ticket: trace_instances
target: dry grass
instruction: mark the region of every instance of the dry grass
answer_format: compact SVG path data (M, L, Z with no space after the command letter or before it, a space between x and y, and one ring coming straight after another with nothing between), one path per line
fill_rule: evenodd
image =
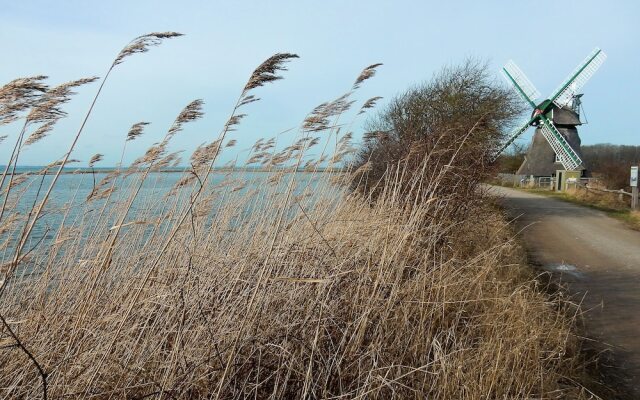
M640 211L632 211L631 214L632 218L637 221L640 222Z
M640 211L636 211L630 210L632 211L624 211L619 213L619 217L627 223L629 227L630 227L635 230L639 230L640 232Z
M317 108L302 124L298 140L280 151L270 140L256 142L251 156L272 172L245 176L229 172L221 184L212 168L230 128L239 122L238 108L255 100L250 90L277 79L286 53L260 66L252 76L219 138L198 150L191 167L168 195L138 198L144 182L160 185L152 171L177 161L163 146L179 132L182 124L200 116L200 103L187 105L161 143L149 149L133 166L112 172L80 206L61 209L46 209L48 195L32 205L32 215L19 215L12 205L21 201L25 188L6 193L7 211L2 220L4 244L2 273L5 279L0 306L0 394L6 398L68 397L127 398L422 398L445 399L508 398L588 398L577 383L576 338L572 335L575 308L560 298L549 298L522 264L522 257L503 218L479 198L461 208L459 197L433 196L448 168L402 180L403 170L390 169L375 203L344 191L352 173L317 173L318 166L335 165L351 150L349 137L336 128L338 118L349 108L351 92ZM50 233L54 239L40 246L28 239L42 211L61 214L61 221ZM401 200L402 185L419 183L420 201L409 206ZM372 66L357 78L355 89L373 75ZM309 148L316 145L324 149L314 159L308 159ZM22 185L41 186L43 178L35 175ZM467 219L452 218L464 207ZM310 172L292 172L305 165ZM142 132L135 125L133 139Z
M85 260L92 259L70 240L63 261L50 266L47 274L17 283L7 298L12 306L2 310L41 364L48 367L50 394L57 396L90 393L121 397L166 392L166 397L208 397L219 392L222 398L254 396L261 398L303 397L304 392L313 397L377 397L479 398L549 397L563 394L572 399L578 392L563 385L563 375L571 372L575 340L562 302L548 300L521 266L512 262L519 259L505 223L494 213L478 208L477 219L455 228L436 219L424 226L425 215L445 206L436 203L405 213L388 203L370 208L357 199L344 199L329 213L324 206L310 207L279 235L275 248L271 248L275 229L269 220L258 221L257 230L250 219L227 234L233 209L225 209L212 231L196 221L196 232L185 228L144 287L145 275L161 237L143 246L142 226L128 226L127 240L136 245L121 244L109 271L100 271ZM39 393L37 372L17 348L2 353L3 386L15 395ZM135 308L119 330L135 298Z
M629 208L629 199L627 195L621 199L619 194L611 193L607 193L581 188L576 189L570 189L566 191L566 195L580 202L602 208L614 210L625 210Z

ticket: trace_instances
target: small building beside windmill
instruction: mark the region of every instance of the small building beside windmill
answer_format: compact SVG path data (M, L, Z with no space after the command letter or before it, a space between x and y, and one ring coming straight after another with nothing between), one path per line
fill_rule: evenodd
M516 174L537 177L548 177L555 176L557 170L564 170L563 166L555 152L543 134L540 125L535 130L532 140L523 163L518 170ZM567 142L578 155L582 159L581 146L581 140L578 134L577 128L581 123L578 113L572 108L567 106L560 108L553 104L550 111L547 114L548 118L553 122L559 133L563 135ZM584 164L581 167L583 177L586 172Z

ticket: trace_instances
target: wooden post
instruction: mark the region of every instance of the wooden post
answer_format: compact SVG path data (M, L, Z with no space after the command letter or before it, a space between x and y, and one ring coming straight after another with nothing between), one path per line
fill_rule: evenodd
M632 191L631 207L633 211L639 208L638 200L638 166L632 166L630 174L630 184Z

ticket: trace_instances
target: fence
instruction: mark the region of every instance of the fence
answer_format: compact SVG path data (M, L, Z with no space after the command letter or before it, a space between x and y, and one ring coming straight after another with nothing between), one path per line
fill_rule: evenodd
M624 196L632 196L632 193L624 191L623 189L616 190L612 190L601 188L599 188L593 187L587 184L583 187L588 191L590 190L593 191L607 193L611 193L618 194L619 201L620 200L624 200Z
M502 186L506 186L554 190L556 182L556 177L551 176L543 177L534 177L523 175L501 173L496 176ZM573 180L571 178L566 181L567 188L584 188L588 186L591 189L598 190L592 186L599 184L599 180L596 178L581 178ZM620 191L612 191L617 193ZM623 192L626 194L629 192Z
M496 176L500 185L515 187L554 190L556 182L556 177L534 177L523 175L509 174L501 173ZM597 178L585 178L573 179L569 178L566 182L566 189L583 189L588 192L604 194L607 193L616 194L620 202L630 202L632 209L638 203L633 203L633 194L622 189L616 190L606 189Z
M533 188L537 188L553 190L555 182L555 177L533 177L522 175L500 173L497 177L501 185L505 186L520 187Z

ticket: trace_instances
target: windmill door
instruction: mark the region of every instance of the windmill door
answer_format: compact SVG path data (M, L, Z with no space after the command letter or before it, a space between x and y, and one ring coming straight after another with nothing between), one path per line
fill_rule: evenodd
M559 170L556 174L556 190L558 191L562 191L563 181L563 171Z

